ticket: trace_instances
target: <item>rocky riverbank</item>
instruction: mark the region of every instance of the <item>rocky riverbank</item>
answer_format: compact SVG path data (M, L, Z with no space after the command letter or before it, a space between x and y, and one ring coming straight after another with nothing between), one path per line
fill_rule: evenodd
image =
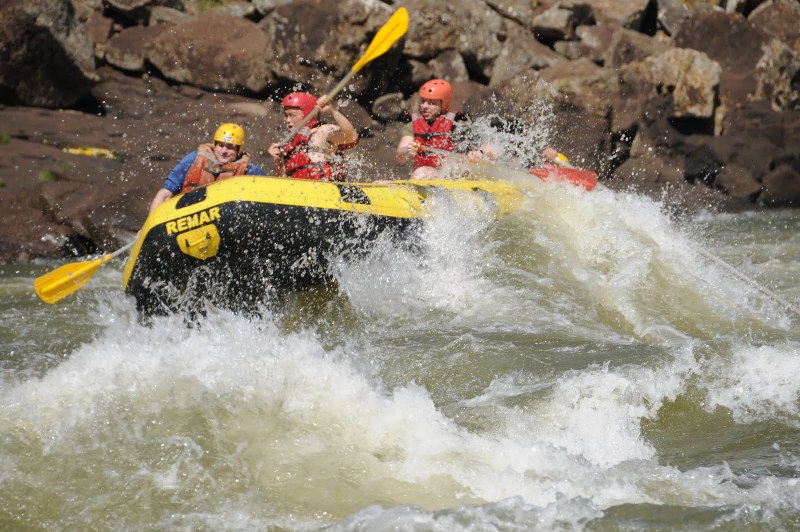
M452 3L428 0L402 2L410 14L409 32L390 52L366 66L340 96L339 104L360 130L363 138L355 156L365 164L361 177L399 178L403 171L391 162L404 109L409 109L416 87L433 76L453 81L459 106L474 116L493 114L498 123L524 129L547 119L547 134L525 146L533 154L553 144L577 163L598 172L606 185L674 198L677 205L731 209L799 206L800 198L800 1L588 0L584 1L468 0ZM115 248L132 237L144 219L149 201L176 160L209 137L218 123L233 120L245 126L250 138L248 148L265 169L272 169L264 150L282 134L278 98L298 85L322 95L362 56L367 44L400 4L368 0L221 1L205 0L5 0L0 25L0 201L5 215L0 220L0 262L18 262Z

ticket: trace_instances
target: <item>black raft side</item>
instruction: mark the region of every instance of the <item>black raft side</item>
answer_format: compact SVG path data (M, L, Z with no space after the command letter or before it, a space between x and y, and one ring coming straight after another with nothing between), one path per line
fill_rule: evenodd
M135 297L138 309L147 315L174 312L206 300L214 305L235 310L252 306L264 301L276 290L301 289L329 281L328 257L337 256L349 259L367 252L379 236L388 231L393 241L403 240L421 223L420 219L385 216L303 206L291 206L239 200L218 204L219 217L199 226L176 232L174 226L168 231L170 221L152 227L141 244L126 291ZM215 231L219 234L217 253L207 258L196 258L183 252L178 241L189 233L196 239Z

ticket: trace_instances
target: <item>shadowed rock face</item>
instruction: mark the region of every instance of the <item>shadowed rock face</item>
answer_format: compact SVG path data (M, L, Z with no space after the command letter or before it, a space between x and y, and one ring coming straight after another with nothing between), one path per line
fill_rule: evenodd
M3 101L11 104L50 107L71 107L89 92L92 82L97 80L92 46L81 24L68 4L60 0L8 0L3 3L0 21L0 95Z
M409 0L410 27L405 38L364 68L340 94L340 107L362 133L362 141L352 156L354 180L397 178L408 170L393 163L393 151L399 139L403 114L415 105L415 90L430 77L448 77L456 88L453 106L475 115L492 114L499 127L521 131L542 125L541 108L548 115L542 146L528 146L531 160L548 143L569 155L571 160L598 172L608 187L631 187L660 196L665 188L685 206L717 204L721 209L800 206L800 2L726 2L727 12L712 2L645 1L531 2L520 0L468 0L456 3ZM237 0L203 12L196 0L4 0L0 20L0 197L4 210L0 233L0 263L115 248L131 238L144 220L149 201L178 159L211 136L220 121L241 122L248 134L247 148L267 173L272 170L265 148L285 134L277 101L288 91L301 86L322 95L349 71L396 7L376 0ZM65 147L106 147L116 158L99 158L65 152Z

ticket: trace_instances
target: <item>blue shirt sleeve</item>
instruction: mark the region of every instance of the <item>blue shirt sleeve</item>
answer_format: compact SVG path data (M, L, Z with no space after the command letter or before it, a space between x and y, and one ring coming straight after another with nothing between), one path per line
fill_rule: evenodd
M257 175L264 176L268 175L260 167L254 164L250 163L247 167L246 170L246 174L249 175Z
M192 165L197 155L197 151L195 150L186 155L173 169L166 178L163 184L163 188L167 189L174 194L178 194L182 189L184 180L188 171Z

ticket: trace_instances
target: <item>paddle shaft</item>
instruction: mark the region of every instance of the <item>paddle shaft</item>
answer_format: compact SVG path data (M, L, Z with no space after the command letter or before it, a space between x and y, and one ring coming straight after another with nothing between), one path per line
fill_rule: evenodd
M429 146L424 146L422 151L427 151L439 155L467 159L467 154L449 151ZM518 168L495 162L482 159L474 164L489 165L508 170L519 171L525 171L524 169Z
M121 248L112 253L108 255L108 260L110 260L130 250L134 245L136 241L137 240L133 240Z
M407 9L402 7L395 11L389 19L378 31L370 43L364 54L353 66L346 76L329 92L324 96L329 104L333 99L353 77L357 73L369 62L382 55L405 34L408 28L409 19ZM299 122L281 142L282 146L296 135L298 131L319 113L320 108L316 107Z
M291 139L310 121L320 113L320 107L315 107L312 111L305 116L298 124L294 126L291 130L281 141L281 145L286 144ZM329 102L338 94L357 72L355 70L351 70L330 92L325 95L326 101Z
M432 146L423 146L421 151L426 151L438 155L442 155L446 157L456 157L460 159L466 159L468 154L444 150L440 148L435 148ZM481 159L481 160L474 164L486 164L509 170L514 170L521 171L521 169L494 162Z
M438 155L449 156L454 156L460 158L467 158L467 154L449 151L429 146L423 146L421 150L430 152ZM569 163L563 155L559 153L558 155L565 158L561 159L560 157L553 161L554 164L568 168L576 168ZM476 164L488 164L508 169L519 170L523 170L521 169L482 159Z

